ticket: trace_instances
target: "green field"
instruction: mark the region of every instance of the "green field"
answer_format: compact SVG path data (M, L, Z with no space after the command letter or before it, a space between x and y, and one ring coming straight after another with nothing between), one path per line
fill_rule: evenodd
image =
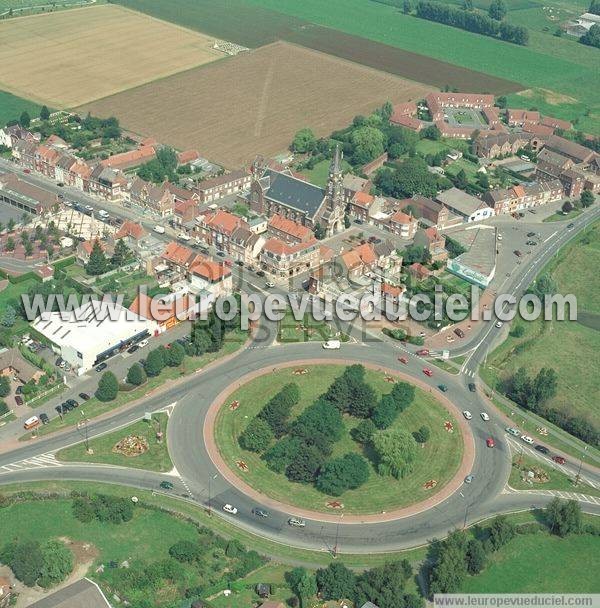
M144 420L139 421L122 429L89 441L89 447L93 450L93 454L87 454L84 442L60 450L56 455L57 459L63 461L86 462L100 463L151 470L161 472L169 472L173 467L169 454L166 438L167 415L163 413L154 414L152 424ZM112 450L118 441L130 435L145 437L148 443L148 450L137 456L126 456ZM159 443L155 435L159 429L163 434L163 440Z
M0 90L0 129L9 121L18 119L23 111L27 111L30 115L31 118L38 117L41 109L41 106L31 101Z
M316 185L323 188L326 186L329 174L330 160L326 159L315 165L313 169L298 169L299 172L307 178L307 180ZM345 172L349 171L351 168L348 162L342 159L342 170Z
M282 343L292 343L312 341L327 341L332 335L333 329L331 324L326 321L317 321L308 313L305 314L302 322L297 322L291 311L287 311L283 319L279 322L278 341Z
M538 320L533 322L520 322L526 330L521 338L509 337L488 357L488 365L482 370L487 382L495 385L523 366L533 373L545 366L555 368L559 377L557 395L549 402L551 406L564 409L570 413L586 417L596 426L600 426L600 404L597 399L600 389L600 378L595 365L600 347L600 332L578 322L570 321L547 321ZM559 294L576 294L579 315L584 312L596 315L600 312L600 276L597 271L600 260L600 223L596 222L593 226L578 236L558 254L547 269L557 284Z
M270 496L284 503L327 512L326 502L330 499L312 486L288 482L284 475L275 473L269 469L259 455L241 449L236 439L269 398L288 382L297 382L302 397L292 412L293 418L314 402L343 370L342 366L328 365L310 369L306 375L293 375L294 368L278 370L253 380L227 398L227 403L239 399L240 408L232 412L225 404L219 413L215 433L218 445L228 464L235 470L235 461L243 459L250 469L240 474L246 482ZM454 433L448 433L443 427L444 421L453 419L432 395L417 389L415 400L397 419L391 428L403 428L413 432L423 425L430 429L432 435L423 449L413 473L401 480L381 476L372 468L369 480L358 489L348 491L339 497L347 513L369 513L387 511L420 501L431 495L431 491L423 489L423 484L432 479L438 482L438 490L453 477L460 464L462 456L462 441L456 425ZM341 439L334 444L333 458L349 452L367 453L351 437L349 432L360 420L345 415L345 431ZM379 395L390 392L391 386L382 373L366 370L366 379Z
M589 535L574 535L563 539L546 533L540 533L533 535L518 535L492 557L491 562L483 572L477 576L468 578L460 591L466 593L600 593L600 583L597 574L600 569L600 537Z

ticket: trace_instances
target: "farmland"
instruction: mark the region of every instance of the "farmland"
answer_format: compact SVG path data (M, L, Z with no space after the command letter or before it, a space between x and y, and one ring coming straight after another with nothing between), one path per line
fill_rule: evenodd
M20 115L23 111L27 111L31 117L38 116L41 109L41 106L31 101L16 96L4 91L0 91L0 127L5 125L9 120L18 119Z
M222 54L210 48L212 38L112 5L94 7L16 18L0 22L0 38L4 42L0 51L0 88L16 95L58 108L75 106L159 78L218 59Z
M294 45L279 42L259 49L175 75L84 106L82 110L101 116L116 115L125 127L136 132L150 134L162 141L179 148L200 148L210 158L227 166L237 166L250 160L258 153L271 155L286 149L298 129L308 126L319 136L327 135L334 129L345 126L356 114L368 114L388 100L395 103L422 98L430 89L423 85ZM165 113L165 108L177 108L176 112Z

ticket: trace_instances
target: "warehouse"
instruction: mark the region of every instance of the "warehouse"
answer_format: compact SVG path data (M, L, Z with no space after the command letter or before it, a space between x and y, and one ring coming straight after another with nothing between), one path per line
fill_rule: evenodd
M144 319L116 303L95 301L91 301L70 312L60 312L44 313L33 322L32 327L51 342L53 350L58 354L81 375L99 363L125 350L133 344L151 335L157 327L153 321Z

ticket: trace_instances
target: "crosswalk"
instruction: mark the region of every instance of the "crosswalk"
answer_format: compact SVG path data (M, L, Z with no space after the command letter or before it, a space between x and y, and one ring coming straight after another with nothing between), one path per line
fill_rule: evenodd
M50 453L46 453L40 455L5 465L0 467L0 474L14 471L39 468L58 467L63 465L56 459L54 454Z
M503 493L512 494L525 494L558 497L567 500L574 500L585 503L596 505L600 505L600 497L597 497L575 492L552 490L535 489L529 490L516 490L508 486L506 486Z
M476 375L474 370L464 369L466 370L463 370L464 375L469 376L467 377L475 378Z

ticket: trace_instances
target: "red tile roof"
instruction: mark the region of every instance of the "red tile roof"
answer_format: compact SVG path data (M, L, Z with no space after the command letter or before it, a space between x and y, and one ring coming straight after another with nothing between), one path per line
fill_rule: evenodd
M205 216L205 224L212 229L222 233L229 234L229 235L239 226L245 223L241 218L226 211L222 210L217 210L214 214Z
M354 195L353 199L353 203L361 207L366 208L370 207L373 202L376 198L374 196L368 193L360 191Z
M568 121L559 119L547 116L544 116L541 120L541 124L545 126L562 129L563 130L571 130L572 124Z
M531 123L524 123L522 128L524 132L531 133L535 135L542 136L549 136L553 134L555 129L552 127L546 125Z
M375 262L377 258L372 246L368 243L365 243L346 252L341 255L341 258L345 266L350 270L362 265L369 265Z
M177 157L178 159L178 163L183 165L191 162L198 159L200 156L198 150L188 150L178 153Z
M191 273L208 280L212 283L218 282L231 275L231 270L222 263L215 262L206 258L201 258L196 261L190 270Z
M303 251L313 246L318 241L313 236L309 241L293 244L289 244L276 237L272 237L266 241L263 247L263 251L268 251L276 255L289 255Z
M279 214L275 214L270 219L268 224L269 228L283 232L291 236L300 241L309 241L313 235L312 231L307 227L292 220L285 218Z
M184 266L191 263L197 255L192 250L172 240L167 246L161 257L166 260L171 262L179 266Z
M142 225L131 220L126 220L119 229L115 235L115 239L121 239L126 237L130 237L138 240L142 238L145 234L145 230Z
M139 149L121 153L112 156L100 162L104 167L121 168L131 167L150 160L154 157L156 153L153 146L144 146Z
M196 305L193 297L186 294L175 298L169 301L154 299L143 293L139 293L129 308L129 310L143 318L162 323L175 316L182 320L187 319L194 310Z
M389 217L389 221L400 224L409 224L414 221L413 217L401 211L397 211Z

